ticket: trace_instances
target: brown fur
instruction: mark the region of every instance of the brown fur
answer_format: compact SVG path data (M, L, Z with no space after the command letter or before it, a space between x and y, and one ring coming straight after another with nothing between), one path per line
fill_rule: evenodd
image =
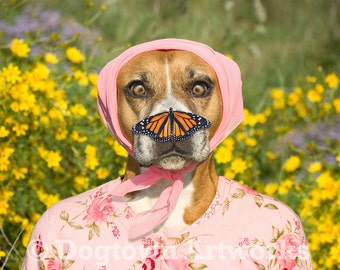
M192 179L195 190L194 194L192 199L191 206L186 208L184 216L184 222L189 225L193 223L204 214L209 207L215 196L217 190L218 182L218 177L215 170L214 162L213 158L211 154L207 160L197 165L197 166L193 174L193 178Z
M118 95L118 101L120 106L119 115L120 123L127 139L133 143L133 135L130 128L137 122L149 115L153 104L155 104L164 98L166 86L166 75L164 69L164 62L168 61L170 68L171 85L172 93L180 100L185 101L187 106L195 113L203 116L210 120L212 124L208 130L210 140L217 129L222 117L221 93L217 82L217 78L213 70L199 57L189 52L183 51L152 51L138 55L129 61L121 70L118 76L117 84L119 92ZM191 201L191 205L185 209L185 213L183 219L186 224L191 224L204 214L210 205L216 193L218 182L218 177L216 173L212 153L206 160L197 165L192 177L193 185L195 190ZM204 99L190 97L183 89L187 88L191 81L200 79L201 74L208 74L214 86L213 92L208 98ZM150 97L143 99L135 99L126 94L126 85L132 80L142 78L144 78L150 91ZM126 180L140 173L139 164L135 159L129 156L127 162L126 170L124 178Z

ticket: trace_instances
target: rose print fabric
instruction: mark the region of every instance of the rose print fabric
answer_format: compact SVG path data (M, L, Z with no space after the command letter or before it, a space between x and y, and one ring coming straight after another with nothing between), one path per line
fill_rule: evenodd
M214 200L205 214L192 225L181 231L169 231L161 230L131 241L128 238L128 230L131 225L132 218L135 214L126 201L111 195L110 193L121 181L117 179L79 195L59 202L47 210L35 226L22 268L26 270L46 269L50 270L75 269L99 270L128 269L177 269L272 269L283 270L312 269L310 255L306 244L306 240L300 220L294 212L283 203L263 195L232 180L220 177L218 190Z

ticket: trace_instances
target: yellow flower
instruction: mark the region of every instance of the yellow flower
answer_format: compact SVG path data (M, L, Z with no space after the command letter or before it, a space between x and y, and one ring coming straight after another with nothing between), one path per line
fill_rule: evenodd
M315 251L320 249L320 245L321 243L320 238L320 234L316 232L312 232L309 236L310 243L310 247L311 251Z
M74 115L82 117L87 115L87 111L85 107L83 105L79 104L77 104L73 105L70 109L72 114L74 114Z
M48 112L48 117L49 115L50 119L54 120L58 120L63 122L64 121L64 117L62 113L59 109L54 107L55 108L51 108Z
M256 139L252 138L247 138L245 142L247 146L253 147L257 145L257 143Z
M300 157L292 155L294 156L289 157L285 162L283 166L283 169L288 172L293 172L297 170L300 166L301 162Z
M59 140L65 140L67 136L68 132L67 129L63 128L58 128L55 132L54 134L56 139Z
M315 85L315 90L321 94L324 92L324 86L323 85L318 83L318 84Z
M331 175L329 171L326 171L318 176L316 180L318 185L321 199L325 200L328 199L332 199L337 195L337 191L339 187L339 186L336 181Z
M295 105L295 108L299 116L302 118L306 117L307 113L307 109L306 109L305 105L299 102Z
M319 172L321 170L322 166L323 165L319 162L314 162L310 164L308 168L308 172L312 173Z
M95 86L97 86L98 74L94 73L90 73L88 76L89 81L93 87L91 88L90 93L91 96L97 99L98 93L97 87Z
M73 75L76 80L77 80L79 84L83 86L87 86L89 82L88 78L84 72L79 70L75 71Z
M26 84L35 91L45 91L46 93L46 98L49 98L49 96L54 88L52 90L51 88L56 86L55 82L51 80L49 80L50 70L45 64L38 62L33 69L34 70L27 71L24 73L23 78Z
M91 145L87 145L85 148L85 153L88 155L95 155L96 153L96 147Z
M85 148L86 159L85 162L85 167L89 168L90 170L94 170L99 164L99 162L96 156L96 151L97 151L96 147L91 145L87 145Z
M0 258L5 257L6 257L6 253L2 250L0 250Z
M285 180L284 180L281 184L278 189L278 193L281 195L283 195L287 194L293 185L293 181L291 179L287 179Z
M42 159L44 159L47 163L48 168L56 169L60 168L60 162L62 161L62 157L59 151L49 151L39 146L38 151Z
M228 178L230 179L234 179L236 175L234 172L228 169L226 170L225 170L223 175Z
M49 117L45 116L47 115L42 115L40 118L41 123L46 124L44 125L49 125L50 124L50 120Z
M266 121L267 120L266 117L265 113L258 113L260 114L256 114L255 116L258 123L264 124Z
M269 183L265 186L264 192L269 196L273 196L278 189L278 184L273 182Z
M50 151L49 151L46 158L47 166L50 168L58 168L60 167L60 163L62 159L60 152Z
M310 89L307 93L307 97L311 102L316 103L321 101L322 100L322 96L320 92L315 89Z
M327 172L324 172L318 176L316 180L317 180L318 187L322 189L322 188L326 188L331 184L333 184L335 180L334 179L329 171L325 171Z
M97 99L98 95L98 91L97 87L92 87L90 91L90 95L96 99Z
M339 78L335 73L331 73L327 75L324 80L325 80L325 81L328 85L329 88L337 88L339 84Z
M289 94L288 96L288 100L287 103L289 106L293 106L297 104L300 100L301 96L295 91L294 92Z
M227 137L221 144L217 149L214 156L217 163L227 163L232 160L233 156L232 151L233 153L235 143L234 139L230 137Z
M340 113L340 98L335 99L333 101L333 105L335 109L336 113Z
M60 194L50 194L46 193L42 190L37 190L37 195L40 201L45 204L47 208L48 208L60 200L59 195Z
M84 135L85 136L81 135L78 131L73 131L71 135L71 139L74 141L82 143L83 142L87 141L88 137Z
M51 53L45 53L44 58L45 62L52 64L57 64L59 61L58 57L55 54Z
M281 89L277 88L273 88L270 93L271 97L275 100L280 100L284 98L284 91Z
M30 49L27 43L25 43L23 39L13 39L11 43L10 50L11 48L12 53L13 53L20 57L27 57L30 51Z
M0 171L7 171L9 168L10 163L9 158L14 152L14 148L8 147L1 147L0 150Z
M74 186L78 192L80 192L89 188L89 179L88 177L80 176L76 176L74 179Z
M23 217L17 214L16 214L11 218L11 222L12 221L19 224L20 223L24 226L26 226L29 222L30 221L26 218L23 218Z
M107 168L99 168L96 172L96 174L99 180L100 179L105 179L109 176L110 172Z
M257 121L257 120L256 116L252 114L246 109L244 109L244 124L248 125L252 127L256 125Z
M34 222L35 223L40 219L41 215L40 213L33 213L31 216L30 220ZM28 224L28 220L26 218L23 223L23 225Z
M81 53L76 47L68 47L66 50L66 55L67 59L73 63L78 64L84 61L85 59L85 58Z
M11 108L13 112L19 112L20 110L20 106L18 102L13 102L10 104L10 108Z
M113 146L114 145L114 141L115 141L113 137L111 136L107 136L107 138L106 136L104 140L108 145Z
M31 223L26 226L25 227L25 231L22 238L22 245L25 247L27 247L29 243L30 238L34 227L34 226L35 225L31 224Z
M98 75L97 73L90 73L88 76L88 78L90 82L93 86L96 86L97 85Z
M327 214L320 218L320 222L317 225L317 231L320 232L320 242L323 243L332 243L337 237L336 233L337 233L335 224L333 222L333 218L331 215L327 215Z
M120 156L125 157L127 156L127 152L126 149L119 144L118 141L115 140L113 144L113 148L116 154Z
M50 69L45 64L41 63L37 63L34 69L33 70L33 75L39 80L44 80L48 79L50 73Z
M222 145L226 147L228 150L232 152L234 149L235 144L235 140L231 137L228 137L222 141Z
M97 160L96 156L88 155L86 156L85 167L86 167L90 169L90 170L94 170L99 164L98 159Z
M275 88L271 90L270 94L273 100L273 107L276 109L283 109L285 106L284 92L283 90L278 88Z
M8 136L9 135L9 131L7 130L5 126L0 126L0 138L3 138Z
M18 136L26 135L26 131L28 130L29 126L26 124L17 124L19 125L15 125L12 129L16 134Z
M219 146L215 152L215 153L214 157L217 163L222 164L220 163L224 164L230 162L232 159L232 151L231 151L226 147L224 145L220 145L222 146Z
M239 158L235 158L231 163L230 169L231 167L231 169L235 174L240 173L242 174L247 168L247 164L243 159Z
M119 169L118 174L119 175L124 175L126 170L125 171L126 166L126 162L123 162L122 167Z
M1 149L0 147L0 152L1 156L9 157L13 152L14 154L14 148L8 147L2 147Z
M4 67L1 71L1 76L3 76L8 83L12 83L13 84L17 82L20 82L22 79L21 75L21 71L19 70L18 66L14 65L11 63L6 67Z
M311 211L313 210L312 199L307 198L303 198L305 199L302 199L301 203L300 212L301 217L306 217L310 216Z
M338 243L332 246L330 250L330 255L333 260L334 260L336 265L340 266L340 242L338 239ZM333 266L332 264L331 268Z
M320 205L322 200L321 195L321 194L320 190L316 189L313 189L310 193L311 201L310 203L312 208L318 208Z
M23 179L24 179L26 174L27 174L28 170L26 167L22 167L24 168L15 169L14 168L12 172L16 180Z
M0 215L6 215L8 214L9 206L9 201L14 194L14 192L13 191L5 190L1 190L0 193Z

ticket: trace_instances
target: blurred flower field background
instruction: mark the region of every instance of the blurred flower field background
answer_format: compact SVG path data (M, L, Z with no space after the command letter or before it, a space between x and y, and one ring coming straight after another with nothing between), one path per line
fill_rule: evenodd
M219 174L235 179L255 189L285 202L300 215L307 235L315 269L340 269L340 263L340 60L340 3L336 0L314 1L306 0L300 1L288 0L283 2L264 0L241 1L145 0L140 1L106 0L99 1L77 0L62 4L58 1L3 0L0 4L0 269L19 269L34 225L44 211L55 202L99 185L123 174L126 152L110 135L99 118L96 105L96 79L102 66L129 46L157 38L174 37L191 39L206 43L238 62L242 70L246 117L242 125L215 150L216 166Z

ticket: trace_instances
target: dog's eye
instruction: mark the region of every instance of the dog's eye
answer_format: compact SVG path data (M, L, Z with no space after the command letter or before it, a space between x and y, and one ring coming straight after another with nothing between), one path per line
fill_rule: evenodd
M211 91L211 86L207 83L203 81L197 81L193 86L192 91L191 89L191 94L195 97L204 97L208 96Z
M142 98L147 96L147 92L144 85L141 81L132 81L127 85L126 89L129 95L136 98Z

